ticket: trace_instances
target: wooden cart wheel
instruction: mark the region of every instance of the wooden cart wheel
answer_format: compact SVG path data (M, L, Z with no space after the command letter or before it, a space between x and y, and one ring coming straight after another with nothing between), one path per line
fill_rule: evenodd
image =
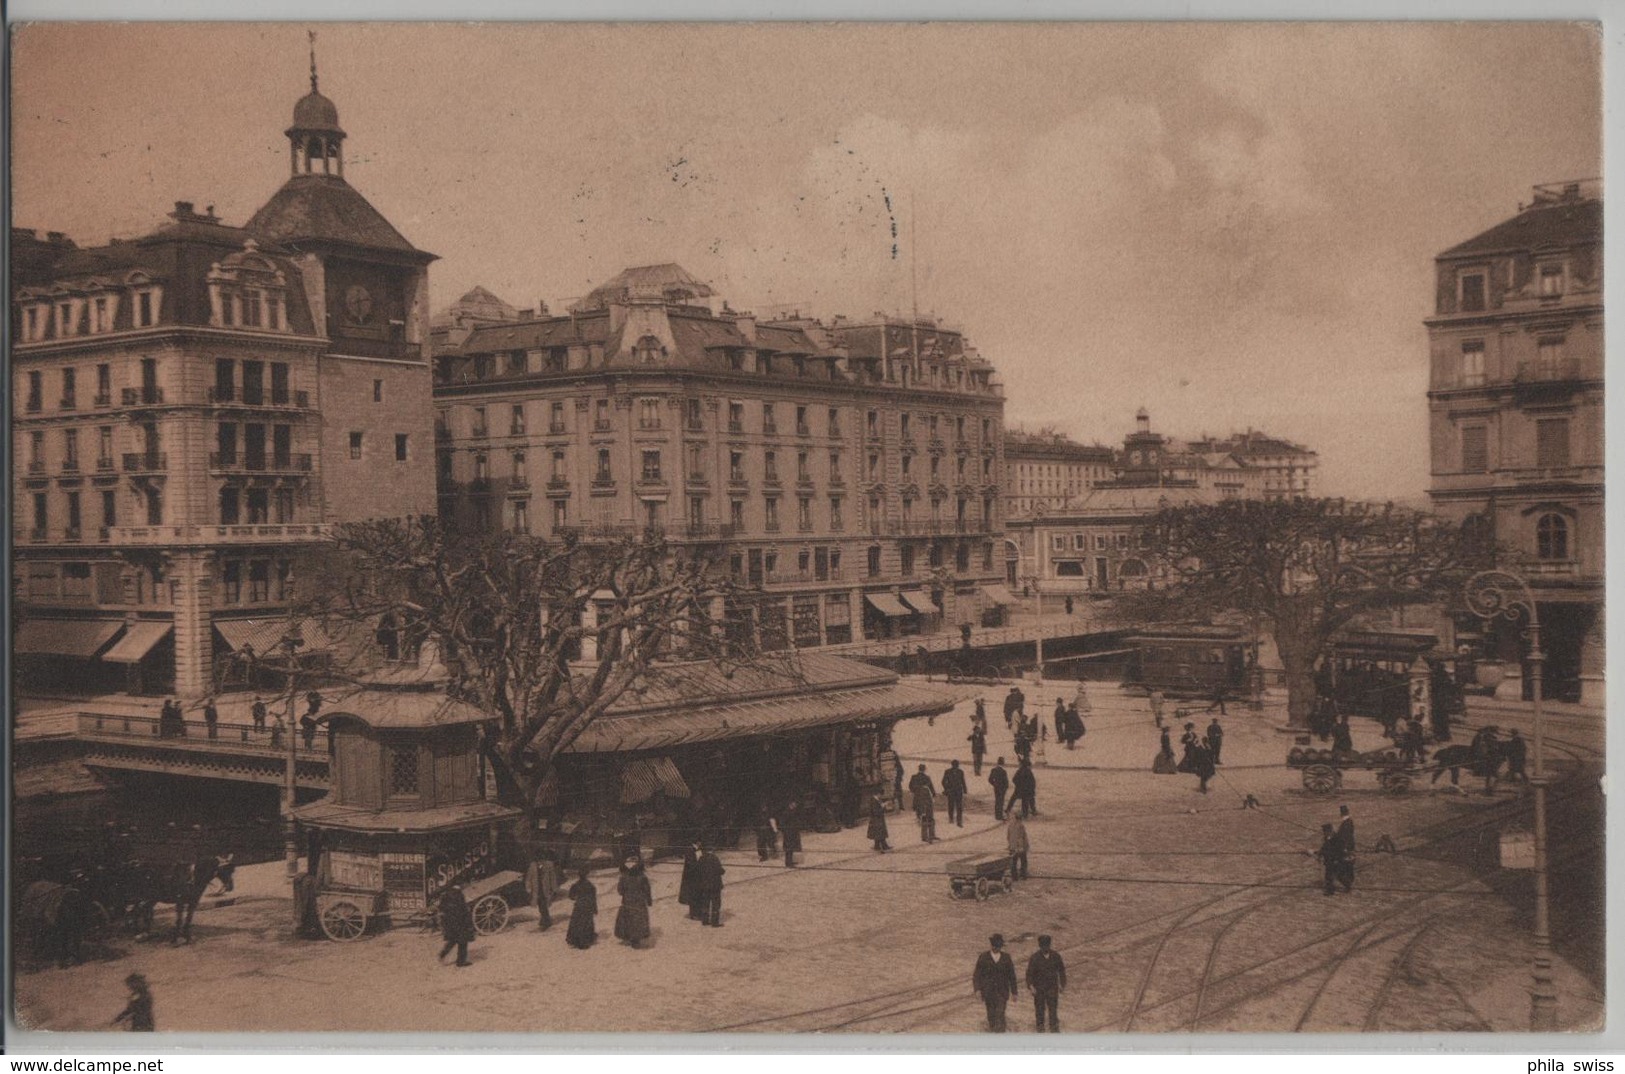
M990 890L990 885L987 877L977 877L975 881L974 890L975 896L978 901L984 901L989 898Z
M507 923L509 908L503 897L497 894L490 894L479 899L472 908L472 916L476 932L481 935L489 935L501 930Z
M325 906L320 913L320 924L325 934L334 941L347 942L359 939L366 930L367 916L360 906L348 900L337 900Z
M1385 773L1379 778L1383 791L1391 795L1403 795L1409 791L1411 784L1411 778L1408 774L1400 772Z
M1318 795L1328 795L1334 792L1338 784L1337 774L1336 770L1326 765L1316 764L1303 769L1302 778L1303 787L1311 793Z
M1004 891L1008 893L1012 891L1014 882L1014 875L1013 870L1007 870L1002 877L1001 883Z

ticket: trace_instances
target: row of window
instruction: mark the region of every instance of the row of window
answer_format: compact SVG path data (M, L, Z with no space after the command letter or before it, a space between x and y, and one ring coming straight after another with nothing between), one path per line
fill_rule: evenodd
M1566 373L1564 337L1558 336L1542 336L1537 341L1537 355L1534 363L1516 372L1533 379L1548 379ZM1457 382L1459 387L1479 387L1488 383L1485 355L1485 342L1481 340L1466 340L1461 343Z
M1565 417L1535 419L1535 466L1542 469L1565 468L1571 465L1570 419ZM1489 436L1488 426L1480 421L1460 426L1460 471L1466 473L1486 473L1490 471Z
M1132 543L1132 537L1126 533L1118 533L1114 535L1094 534L1093 546L1098 552L1114 547L1118 549L1128 549ZM1089 535L1082 533L1072 533L1070 537L1070 546L1073 551L1085 551L1090 547ZM1066 551L1068 547L1068 535L1057 533L1051 535L1051 550L1058 553ZM1150 534L1141 534L1139 543L1141 547L1149 547L1151 542Z
M87 509L94 507L100 537L105 538L111 528L121 524L120 493L117 489L92 490L89 494L74 489L55 494L45 491L31 493L31 535L34 540L63 539L72 541L86 539ZM163 521L163 499L161 489L148 487L136 495L140 512L147 525L161 525ZM61 527L59 532L53 530L53 522ZM52 504L59 504L54 512Z
M123 295L117 291L82 297L62 297L48 302L40 301L27 303L21 307L22 342L28 343L115 331ZM135 328L150 327L157 324L162 289L152 285L130 291L132 306L129 326Z
M231 559L221 562L221 602L225 604L284 602L293 597L293 566L290 560L253 559L247 560Z
M1462 312L1482 312L1488 308L1488 271L1482 266L1458 271L1457 280L1457 290L1458 310ZM1547 262L1538 265L1536 270L1537 284L1537 293L1541 299L1558 299L1566 292L1566 265L1561 262Z

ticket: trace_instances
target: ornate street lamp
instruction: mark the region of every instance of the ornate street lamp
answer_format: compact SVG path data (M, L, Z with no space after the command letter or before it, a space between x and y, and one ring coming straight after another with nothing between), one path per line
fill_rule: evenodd
M1467 609L1487 624L1499 618L1515 622L1523 620L1530 647L1528 656L1533 707L1533 774L1530 780L1534 795L1534 868L1535 894L1531 1002L1531 1031L1555 1031L1557 999L1552 974L1547 863L1547 786L1544 769L1543 675L1545 655L1542 649L1537 603L1527 583L1520 576L1504 570L1479 571L1467 581L1464 592Z
M295 721L297 698L297 649L305 643L298 624L294 622L281 640L281 646L286 652L288 689L285 769L282 807L286 872L290 880L298 877L298 850L297 827L293 813L296 802L297 725Z
M1039 585L1041 578L1035 573L1023 577L1023 582L1030 586L1035 600L1035 642L1036 680L1038 684L1042 685L1044 667L1043 640L1042 597Z

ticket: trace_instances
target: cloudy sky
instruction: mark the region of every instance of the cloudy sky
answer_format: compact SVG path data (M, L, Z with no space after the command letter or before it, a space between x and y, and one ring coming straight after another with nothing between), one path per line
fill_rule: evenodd
M347 129L347 177L418 246L442 256L430 271L436 309L479 282L518 306L561 305L630 264L672 260L714 283L737 309L790 305L819 314L909 310L916 263L918 307L961 327L1003 373L1011 423L1052 424L1084 440L1116 441L1144 404L1158 429L1182 436L1256 426L1318 448L1327 493L1417 498L1427 486L1425 337L1432 255L1514 213L1533 183L1600 175L1600 57L1597 33L1579 25L941 25L929 26L317 26L322 85ZM19 31L14 50L14 225L65 231L84 245L150 230L177 199L212 205L228 223L242 223L285 179L290 108L308 86L305 26L34 26Z

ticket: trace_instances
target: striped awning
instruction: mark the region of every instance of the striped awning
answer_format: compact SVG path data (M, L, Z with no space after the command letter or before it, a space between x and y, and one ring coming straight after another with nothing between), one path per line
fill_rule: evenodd
M31 619L20 623L13 639L13 651L17 654L65 656L87 658L95 657L123 627L123 620L59 620Z
M900 595L902 601L917 612L928 615L936 615L941 613L941 609L927 592L920 590L912 590L910 591L903 591Z
M621 804L636 804L646 801L658 792L662 792L668 797L689 799L691 793L676 766L668 756L659 758L633 760L623 767L621 774Z
M1016 605L1018 601L1007 587L1001 584L989 584L982 587L983 592L994 604L1006 606Z
M758 700L688 706L617 716L601 717L589 726L570 748L570 752L589 753L667 749L682 745L780 734L830 725L943 714L969 693L926 684L897 682L884 685L793 693Z
M282 616L250 619L221 619L214 622L215 629L234 651L243 652L249 648L260 657L269 657L282 654L282 642L288 628L288 620ZM324 651L331 648L332 643L318 622L310 619L301 619L297 625L303 643L297 651L301 653Z
M914 610L901 603L895 595L884 592L864 594L869 605L886 617L907 617L916 614Z
M172 622L140 621L129 625L121 638L103 655L102 659L114 662L131 664L138 663L165 637L171 633L173 626Z

